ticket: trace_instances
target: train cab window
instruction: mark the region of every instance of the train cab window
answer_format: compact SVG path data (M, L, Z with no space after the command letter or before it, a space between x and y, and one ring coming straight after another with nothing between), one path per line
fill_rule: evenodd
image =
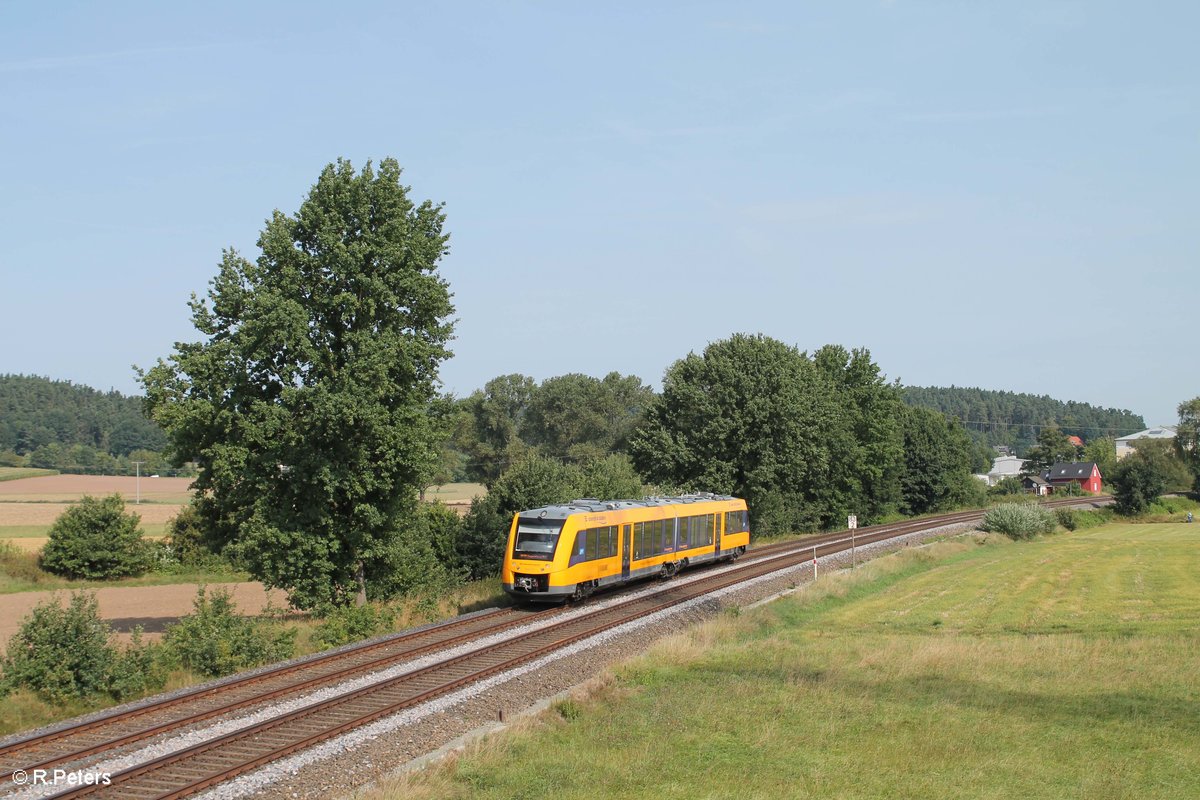
M517 533L514 543L512 557L516 559L552 560L564 520L527 519L519 518Z
M733 511L725 513L725 533L730 534L749 531L748 518L748 513L745 511Z

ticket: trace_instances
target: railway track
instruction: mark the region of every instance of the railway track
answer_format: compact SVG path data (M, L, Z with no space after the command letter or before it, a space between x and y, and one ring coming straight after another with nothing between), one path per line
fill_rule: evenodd
M962 512L937 517L825 534L800 541L776 543L751 550L739 565L707 574L698 572L686 583L673 584L579 615L567 615L556 609L538 612L504 609L452 621L283 666L120 713L0 747L0 774L62 767L236 711L378 671L435 651L455 647L535 620L545 624L490 645L476 647L444 659L250 725L111 774L111 785L74 786L51 797L111 796L161 799L187 796L338 735L546 656L554 651L628 623L744 582L856 547L938 527L977 521L984 512ZM1045 503L1050 507L1104 502L1106 498L1071 498Z

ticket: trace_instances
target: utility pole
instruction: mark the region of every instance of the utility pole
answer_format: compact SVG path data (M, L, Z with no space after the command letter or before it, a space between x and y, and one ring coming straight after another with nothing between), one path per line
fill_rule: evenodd
M136 479L136 499L135 504L140 504L140 465L145 461L135 461Z

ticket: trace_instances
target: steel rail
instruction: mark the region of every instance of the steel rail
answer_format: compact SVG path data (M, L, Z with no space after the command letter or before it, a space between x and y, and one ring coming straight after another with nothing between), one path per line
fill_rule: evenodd
M491 646L478 648L455 657L289 713L161 757L113 775L113 787L83 786L57 794L55 798L79 797L121 786L121 796L131 796L136 778L155 773L153 782L145 786L155 798L182 797L342 733L529 661L554 650L641 617L769 573L807 563L811 559L849 550L853 546L887 540L917 530L925 530L981 518L981 510L891 525L874 526L850 533L843 531L789 543L786 552L762 558L705 578L624 601L579 617L555 623ZM178 764L184 783L164 791L162 784L173 782L169 768ZM1052 505L1104 502L1104 498L1069 498ZM427 688L422 681L446 672L453 674ZM332 724L313 719L323 714L331 716ZM452 673L466 665L466 674ZM506 649L517 651L509 656L501 655ZM399 690L399 700L387 696ZM286 740L273 744L272 737Z
M0 749L0 774L11 774L15 769L31 773L35 770L70 763L86 756L112 749L313 687L346 679L357 673L370 672L442 647L523 624L535 615L510 609L495 609L483 614L458 619L337 650L299 662L290 663L228 681L191 690L131 709L116 712L9 743ZM288 678L282 685L196 711L192 709L198 701L221 697ZM131 731L120 729L132 721L182 708L185 715ZM85 735L94 737L107 729L117 729L99 738L88 738L85 746L74 745L65 750L57 746ZM467 627L467 632L447 637L442 634ZM13 754L25 754L24 763L12 761ZM384 656L369 656L380 651L388 651ZM364 656L369 657L367 661L354 660ZM337 665L350 661L348 666Z

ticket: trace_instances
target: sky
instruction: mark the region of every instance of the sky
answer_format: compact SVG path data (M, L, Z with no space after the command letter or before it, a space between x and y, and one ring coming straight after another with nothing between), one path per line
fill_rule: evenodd
M186 301L207 289L225 247L254 259L258 234L274 209L294 213L326 163L397 158L413 198L444 203L451 250L439 268L456 297L455 356L442 367L444 389L464 396L499 374L633 373L657 388L671 362L737 332L763 333L810 352L827 343L868 348L887 376L909 385L981 386L1133 410L1151 425L1175 421L1177 404L1200 394L1196 326L1200 271L1200 5L1188 2L894 2L590 3L21 2L0 3L0 373L36 374L129 393L141 392L132 365L148 367L180 341L196 341Z

